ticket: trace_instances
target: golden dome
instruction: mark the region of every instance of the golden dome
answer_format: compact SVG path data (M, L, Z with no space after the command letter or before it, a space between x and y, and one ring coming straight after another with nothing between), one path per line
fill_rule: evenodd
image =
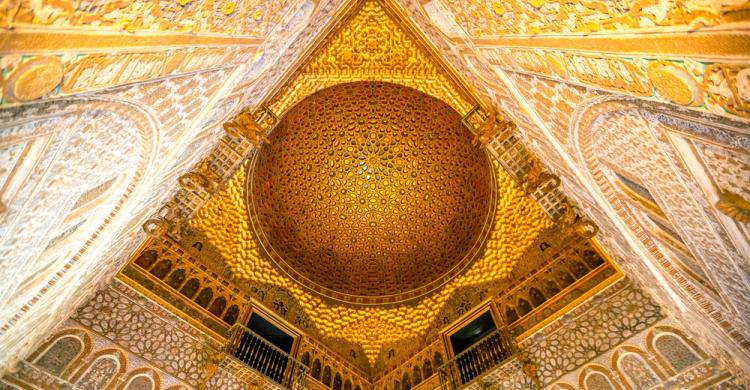
M357 82L330 87L311 95L290 110L255 157L248 181L249 210L256 234L274 262L300 284L331 298L358 303L389 303L423 295L442 285L465 268L479 252L494 215L494 172L485 151L472 145L470 132L462 125L460 115L444 102L411 88L383 82Z

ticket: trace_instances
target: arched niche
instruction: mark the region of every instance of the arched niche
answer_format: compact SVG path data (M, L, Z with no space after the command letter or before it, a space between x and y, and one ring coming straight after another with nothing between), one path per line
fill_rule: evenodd
M66 329L59 332L54 336L45 342L33 353L29 356L29 360L39 367L59 377L66 378L79 366L81 361L92 351L92 341L90 336L84 329Z
M650 358L648 353L635 346L629 345L622 345L613 352L611 359L611 365L614 371L616 371L621 381L626 388L631 389L649 388L662 383L666 378L664 374L654 362Z
M321 380L321 363L320 361L317 357L312 364L311 372L311 376L317 380Z
M604 367L597 365L590 365L583 368L579 374L579 385L582 390L621 390L621 386L613 379L610 372Z
M155 390L161 388L161 379L159 373L150 368L139 368L128 373L122 382L122 384L119 390Z
M23 237L22 245L14 245L0 269L0 277L3 281L0 297L9 315L18 317L0 337L0 348L11 356L23 356L66 313L73 309L78 296L87 294L97 286L95 278L107 275L114 263L101 259L108 247L99 243L114 238L147 194L149 175L156 168L152 165L158 145L158 120L139 103L103 97L91 96L32 103L0 110L0 149L17 148L30 150L23 161L13 161L13 174L0 193L5 210L0 228L0 247L7 237ZM72 282L81 285L81 289L69 288ZM17 343L21 336L29 343ZM59 242L64 242L64 248L57 247ZM56 307L54 311L45 310L51 306Z
M76 373L72 379L77 387L84 389L111 389L117 380L127 369L127 359L125 355L122 351L115 349L107 349L98 352L87 358L88 364L86 364Z
M323 370L321 381L325 386L331 387L332 383L332 374L330 366L326 366Z
M649 331L646 338L646 346L665 370L672 375L678 374L699 363L708 357L694 342L693 342L680 331L670 327L657 327Z

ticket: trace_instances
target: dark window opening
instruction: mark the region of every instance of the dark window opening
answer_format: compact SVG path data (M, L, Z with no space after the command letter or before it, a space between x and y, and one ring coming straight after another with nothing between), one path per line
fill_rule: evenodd
M240 343L234 355L243 362L278 383L284 384L285 374L289 361L289 357L294 341L293 337L261 316L252 313L247 325L251 332L245 331L241 337Z
M491 314L488 310L455 333L450 336L451 345L455 356L466 350L482 338L496 330L497 328Z
M457 370L458 378L454 377L451 381L466 384L488 370L505 361L512 354L509 346L493 320L491 313L487 311L450 336L450 342L455 357L453 363L455 368L449 371Z
M292 346L294 341L293 337L289 335L266 319L254 313L252 314L248 323L248 328L265 339L267 341L287 353L287 354L291 352Z

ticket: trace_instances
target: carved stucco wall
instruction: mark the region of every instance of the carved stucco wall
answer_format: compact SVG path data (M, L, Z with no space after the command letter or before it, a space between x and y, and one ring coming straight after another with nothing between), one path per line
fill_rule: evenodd
M671 318L645 293L626 279L615 284L574 309L558 320L521 342L520 348L528 353L528 359L535 364L538 383L548 389L632 389L667 388L741 388L737 379L715 359L706 353L703 346L685 332L684 328ZM520 364L516 361L500 367L483 380L506 389L528 389L533 385L531 379L524 375Z
M129 379L138 373L148 372L156 384L155 388L175 388L197 387L208 382L207 364L220 347L219 343L185 323L181 319L115 279L111 284L97 291L91 299L78 308L72 316L59 326L22 363L19 370L5 378L6 382L23 387L34 385L43 387L53 382L51 376L80 388L112 388L127 385ZM106 381L107 386L98 387L88 382L94 380L88 371L93 369L106 370L94 365L95 360L105 356L114 356L118 359L117 370L98 373L100 384ZM68 335L73 335L83 344L81 349L77 343L67 344L65 348L52 348Z
M279 57L294 58L330 20L337 7L335 3L309 1L236 3L190 2L183 7L176 2L76 4L12 1L0 15L4 37L0 46L3 86L0 182L0 227L2 231L0 273L3 283L0 292L0 371L5 371L100 286L107 282L144 239L140 224L174 194L177 178L203 157L221 135L221 124L246 106L256 104L287 68L273 65ZM242 17L243 25L234 22Z
M643 284L680 321L696 325L688 330L707 339L706 348L747 370L749 327L747 323L748 229L715 209L716 200L726 190L747 197L748 42L746 2L667 4L660 13L635 1L618 10L613 3L578 3L494 1L490 2L404 1L399 3L441 53L488 102L515 120L528 146L561 178L567 193L601 227L600 240L626 272ZM0 346L3 370L32 346L115 270L141 241L140 223L173 193L174 178L195 162L216 139L220 123L244 106L257 104L282 76L292 63L338 10L337 1L244 3L174 2L166 1L126 3L103 1L84 9L73 3L12 1L0 12L3 97L0 180L2 272ZM620 166L649 190L695 260L692 274L679 264L663 237L643 218L640 208L620 195L607 164ZM557 5L565 12L551 19ZM94 164L108 169L88 172ZM39 103L18 105L39 98ZM81 198L84 206L74 211Z
M551 389L593 389L601 379L614 389L643 389L657 386L667 388L741 388L733 374L706 351L704 343L687 334L684 327L667 315L659 305L630 281L623 279L574 308L570 312L524 340L520 346L537 366L536 375L542 385ZM193 388L205 383L210 388L243 388L234 373L220 370L208 380L209 363L219 346L216 341L121 282L115 281L98 291L67 320L59 326L28 355L19 370L2 379L8 384L24 388L30 385L45 386L66 382L82 388L94 381L110 383L112 387L127 385L136 375L146 375L154 381L156 389ZM515 361L499 368L484 379L487 383L502 384L504 389L528 389L532 383ZM325 364L337 365L335 360Z
M645 286L670 313L691 326L691 335L706 339L706 347L747 371L750 352L748 325L748 236L747 225L728 217L716 207L722 193L747 193L748 122L747 77L748 51L745 24L729 25L729 17L748 7L745 1L701 7L696 4L665 5L664 14L633 3L619 10L613 3L579 3L494 1L490 2L406 1L397 2L452 65L493 106L515 120L526 145L562 180L562 188L601 228L598 238L626 273ZM624 198L611 167L618 167L652 193L668 231L674 226L679 243L666 236L664 230L645 220L644 205ZM687 249L679 254L673 248L683 245ZM560 7L561 13L544 11ZM705 24L714 26L713 30L701 27Z

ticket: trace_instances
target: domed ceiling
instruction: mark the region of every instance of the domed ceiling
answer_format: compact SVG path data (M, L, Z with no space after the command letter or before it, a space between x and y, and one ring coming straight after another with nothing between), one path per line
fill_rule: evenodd
M472 137L455 110L440 100L408 87L382 82L355 82L327 88L304 99L286 114L255 158L247 181L249 210L256 234L274 262L301 285L334 299L366 304L392 302L423 295L444 284L461 271L477 256L490 229L494 212L494 170L484 149L472 145Z
M396 361L402 361L475 305L512 284L517 264L533 268L542 257L525 257L529 247L554 224L498 163L488 164L484 149L472 146L469 132L458 126L459 114L467 114L476 103L428 51L379 1L363 1L349 20L321 44L266 104L275 114L285 113L268 140L253 157L252 165L243 165L227 184L189 222L189 242L202 241L201 263L232 280L241 291L342 356L347 356L363 372L382 373ZM388 127L367 119L377 116L367 110L377 110L409 131L395 131L387 140ZM389 90L377 99L368 99L367 85ZM349 99L337 99L339 88L352 88ZM402 149L399 159L384 150ZM477 242L483 246L472 261ZM287 128L296 115L296 128ZM375 283L384 273L390 277ZM421 164L417 170L407 163ZM484 237L485 220L489 233ZM317 261L325 254L327 262ZM409 271L413 265L422 271Z

